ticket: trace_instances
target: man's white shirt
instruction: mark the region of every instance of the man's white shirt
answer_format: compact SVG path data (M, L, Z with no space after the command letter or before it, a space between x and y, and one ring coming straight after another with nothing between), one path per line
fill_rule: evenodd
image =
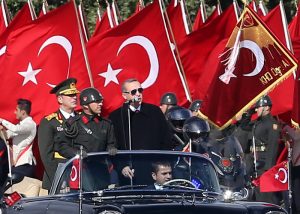
M7 130L7 136L8 138L12 138L13 146L13 156L14 162L17 161L14 166L17 166L25 164L29 164L31 165L36 164L36 161L32 151L32 143L36 135L36 124L33 120L32 117L28 116L17 124L16 125L6 120L2 120L2 124ZM21 155L22 151L26 149L28 145L31 145L29 149L28 149Z

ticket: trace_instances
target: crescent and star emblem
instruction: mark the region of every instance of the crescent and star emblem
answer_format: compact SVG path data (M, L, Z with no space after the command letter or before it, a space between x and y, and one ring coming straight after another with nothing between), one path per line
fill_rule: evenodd
M154 46L152 42L147 38L143 36L132 36L124 41L120 46L117 52L117 56L125 47L131 44L135 44L139 45L144 48L147 53L150 63L150 67L149 74L143 83L141 83L141 84L143 88L147 88L154 84L158 76L159 70L159 63L157 54ZM123 70L121 69L113 69L110 63L108 63L107 71L99 74L101 76L105 78L104 88L105 87L111 82L114 82L119 85L119 82L117 78L117 75Z
M73 182L77 180L78 176L77 168L74 166L73 165L71 171L70 176L70 180Z
M275 173L275 179L284 184L288 181L288 174L286 169L284 168L279 168L278 172L277 173L276 175ZM279 174L281 172L282 172L284 176L282 180L280 179Z
M264 66L264 60L265 58L263 53L260 47L254 42L250 40L242 40L239 45L239 49L243 48L247 48L248 49L252 52L254 56L256 61L256 65L253 71L249 73L242 75L245 76L250 77L258 75L262 70ZM231 78L235 77L237 76L233 74L234 69L229 69L226 66L224 74L223 74L218 78L226 84L229 84Z
M53 36L49 38L41 45L41 46L38 52L38 56L37 54L38 57L44 49L48 46L54 44L56 44L62 47L65 51L68 57L68 69L66 77L67 78L69 77L70 63L72 51L72 45L68 39L62 36ZM36 84L37 85L36 75L43 69L33 69L31 62L29 62L28 66L26 71L18 72L20 75L24 77L23 86L28 82L30 81ZM51 87L55 87L55 84L47 83L46 84ZM2 52L2 49L5 48L6 50L6 46L4 46L4 47L0 49L0 57Z

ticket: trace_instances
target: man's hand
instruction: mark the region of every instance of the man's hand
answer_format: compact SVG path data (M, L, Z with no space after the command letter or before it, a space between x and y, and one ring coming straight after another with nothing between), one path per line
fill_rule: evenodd
M131 167L127 166L123 168L122 171L123 176L124 176L131 179L134 177L134 169L130 169L130 168Z

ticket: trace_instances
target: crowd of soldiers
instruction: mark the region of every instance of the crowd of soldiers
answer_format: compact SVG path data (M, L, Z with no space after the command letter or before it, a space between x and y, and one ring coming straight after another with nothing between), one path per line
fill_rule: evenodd
M201 100L193 101L188 109L177 105L177 99L175 94L171 92L163 94L160 101L160 107L143 102L143 89L139 81L135 79L129 79L124 81L121 88L121 92L125 102L117 109L110 114L108 120L101 116L101 112L104 98L96 88L87 88L79 92L76 87L76 79L70 77L52 89L50 93L56 95L59 107L57 111L43 118L38 129L38 142L40 154L44 167L43 188L49 190L58 164L62 163L76 155L82 146L85 152L91 152L108 151L110 155L115 155L118 150L168 150L191 151L204 155L211 159L217 167L221 186L236 191L246 187L254 190L249 200L264 201L280 205L285 198L285 193L261 193L259 187L253 188L251 182L275 165L280 151L279 144L281 137L282 126L271 114L272 102L269 96L262 96L253 107L235 120L237 121L223 130L219 130L200 117ZM122 170L123 176L132 178L135 172L129 166L125 166ZM297 165L291 181L299 182ZM77 96L80 92L79 99L82 112L75 111L77 103ZM298 197L293 197L296 201L293 205L297 205ZM256 119L251 119L256 112ZM299 190L295 190L295 196ZM300 210L294 207L294 211Z

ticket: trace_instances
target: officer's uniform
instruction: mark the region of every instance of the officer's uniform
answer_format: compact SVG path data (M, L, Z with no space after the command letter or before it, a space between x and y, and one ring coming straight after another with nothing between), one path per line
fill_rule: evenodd
M96 152L110 150L110 148L115 148L116 144L116 141L113 128L111 121L110 121L99 116L94 116L83 113L74 118L70 118L66 123L65 131L58 135L57 143L57 150L59 154L65 158L69 159L79 153L80 147L82 144L84 151L89 152Z
M257 119L253 128L256 149L257 161L257 173L259 177L261 175L275 165L278 155L278 149L280 134L279 126L276 120L271 116L273 115L268 114ZM262 193L256 190L256 201L264 201L272 203L278 204L278 197L273 193Z
M42 186L45 189L50 190L51 186L56 170L58 163L65 161L59 157L55 156L55 152L56 148L55 147L54 140L57 135L64 130L63 127L63 122L67 120L63 115L60 110L59 110L43 118L40 123L38 130L38 142L40 155L44 166L44 172ZM76 88L76 79L70 78L59 84L50 91L51 94L56 94L57 96L62 95L70 95L80 93Z

